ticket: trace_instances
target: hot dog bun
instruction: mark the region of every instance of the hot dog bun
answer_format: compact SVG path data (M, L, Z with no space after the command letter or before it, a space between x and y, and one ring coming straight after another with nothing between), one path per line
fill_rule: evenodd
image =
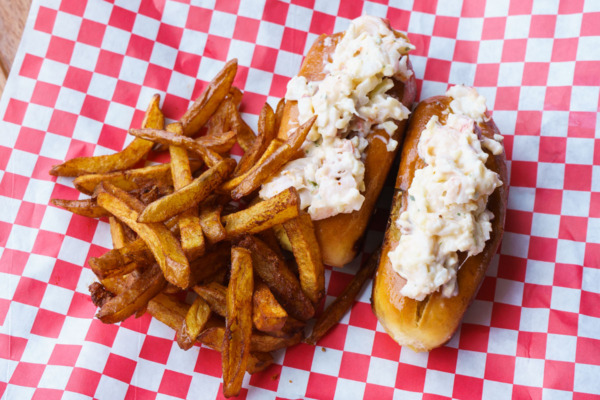
M369 144L366 150L365 171L364 179L365 183L364 202L360 210L323 219L314 221L316 235L319 242L324 263L332 266L341 267L354 259L360 248L362 238L378 197L380 193L398 148L393 151L388 151L384 142L374 137L378 136L389 140L389 136L384 130L378 129L370 132L367 138ZM343 38L343 33L337 33L331 36L321 35L312 46L303 63L299 75L310 81L320 81L325 77L324 63L333 54L336 44ZM405 82L394 79L395 86L388 93L402 102L410 110L416 96L416 86L414 74ZM287 101L278 135L282 139L286 138L288 132L298 126L298 110L296 101ZM399 126L391 138L401 143L406 126L406 120L395 123Z
M432 116L437 115L443 124L451 99L445 96L437 96L421 102L413 112L402 150L400 167L397 175L396 190L377 272L372 293L372 309L390 336L400 344L408 346L416 351L428 351L445 343L450 339L458 327L467 308L474 298L484 278L486 270L501 241L506 211L507 195L507 175L504 152L495 156L490 153L485 166L498 174L503 185L495 189L488 199L487 207L494 215L490 237L481 253L467 258L457 274L458 294L452 297L443 297L439 291L432 293L421 302L401 295L400 290L407 281L393 269L388 252L395 249L400 239L401 233L395 222L408 205L408 191L416 171L426 166L417 151L417 145L421 134ZM499 133L493 121L489 120L478 124L483 136L492 139ZM459 253L459 266L467 256L463 253Z

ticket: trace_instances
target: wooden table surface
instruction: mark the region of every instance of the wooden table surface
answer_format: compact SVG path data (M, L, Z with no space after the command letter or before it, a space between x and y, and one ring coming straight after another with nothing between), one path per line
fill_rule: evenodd
M16 53L31 4L31 0L0 0L0 96L2 93Z

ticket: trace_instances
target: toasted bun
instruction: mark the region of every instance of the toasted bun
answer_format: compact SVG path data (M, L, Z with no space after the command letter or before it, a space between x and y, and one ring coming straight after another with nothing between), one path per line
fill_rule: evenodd
M433 115L437 115L442 123L446 122L444 112L449 108L450 98L443 96L437 96L421 102L412 114L410 125L405 138L396 184L396 191L372 293L372 306L375 314L389 335L399 344L408 346L416 351L428 351L447 342L455 332L467 308L472 301L484 278L486 270L498 248L503 232L507 199L507 176L504 153L496 156L489 154L486 167L498 173L503 185L497 188L488 199L488 208L494 215L490 237L482 253L468 258L458 272L458 295L445 299L438 291L432 294L421 302L401 295L400 290L406 282L392 267L388 253L398 245L401 234L395 223L398 217L407 207L408 191L416 170L424 167L425 163L418 157L417 146L420 135ZM483 135L490 138L499 133L492 119L479 125ZM459 264L465 259L465 254L459 253Z
M316 235L319 242L324 263L332 266L341 267L354 259L360 248L362 238L378 197L397 151L388 152L385 144L379 139L373 140L376 135L389 139L389 135L383 130L374 130L367 137L369 144L366 150L365 171L364 180L366 189L363 193L365 200L360 210L351 213L341 214L322 220L314 221ZM343 38L343 33L338 33L330 36L321 35L312 46L303 63L299 75L310 81L318 81L323 79L325 75L323 69L324 61L330 59L338 42ZM410 110L416 96L416 84L413 74L406 83L394 79L395 85L388 93L402 102ZM297 127L298 111L296 101L287 101L285 108L278 136L285 139L289 131ZM401 144L407 120L397 123L398 128L392 137Z

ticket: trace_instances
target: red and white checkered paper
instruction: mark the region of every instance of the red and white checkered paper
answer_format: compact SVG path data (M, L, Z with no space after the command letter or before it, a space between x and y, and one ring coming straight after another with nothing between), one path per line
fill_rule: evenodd
M243 115L254 126L264 100L273 103L284 94L287 81L298 70L304 54L318 34L344 30L350 20L365 13L389 18L393 27L406 32L417 48L411 55L421 98L444 93L449 84L462 83L479 88L504 136L511 176L504 242L458 332L446 346L428 353L415 353L392 342L369 309L370 286L338 326L315 347L304 344L276 353L276 363L264 372L245 378L241 398L385 399L498 398L592 399L600 396L600 142L598 113L600 84L600 3L596 0L429 0L350 1L308 0L277 1L201 0L193 3L159 0L41 0L34 1L13 69L0 103L0 393L3 399L128 399L221 398L220 353L198 346L184 352L175 344L173 331L151 317L131 318L118 325L105 325L98 321L86 287L95 279L85 261L111 248L107 221L87 219L49 205L50 198L83 198L68 179L48 176L50 166L76 156L107 154L121 149L130 139L125 129L139 126L152 93L161 93L167 117L178 118L228 58L238 57L240 67L234 84L244 90ZM339 294L359 265L358 260L343 270L326 271L328 303ZM369 252L382 240L391 192L387 189L367 239Z

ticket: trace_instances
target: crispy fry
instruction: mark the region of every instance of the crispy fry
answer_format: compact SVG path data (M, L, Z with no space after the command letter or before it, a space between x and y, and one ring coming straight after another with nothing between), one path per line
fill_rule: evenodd
M147 140L165 145L182 147L192 152L201 156L205 154L207 149L217 153L223 153L229 151L235 142L235 137L236 133L232 131L223 132L218 134L208 135L203 136L197 139L193 139L173 132L168 130L150 129L130 129L128 134Z
M147 310L152 316L166 325L178 332L184 321L190 307L188 304L181 302L170 296L162 293L161 293L148 302Z
M180 230L181 246L188 259L194 259L204 254L205 248L205 244L204 237L198 216L197 208L190 208L179 216L178 222ZM170 146L169 150L171 158L171 172L175 190L179 190L190 184L193 180L189 163L187 152L184 148L176 146ZM182 137L183 130L181 123L175 123L167 126L167 131Z
M177 336L177 342L180 348L187 350L193 346L199 334L204 328L211 314L211 311L208 305L202 298L198 297L191 306L182 324Z
M320 248L316 238L314 229L310 215L305 212L296 218L283 223L286 232L292 247L294 256L298 265L299 276L302 289L316 307L323 297L325 291L324 282L324 269L321 257Z
M274 361L273 356L269 353L255 352L251 352L248 360L246 369L249 374L253 374L264 370L271 365Z
M223 372L223 392L226 397L235 396L239 394L247 364L248 357L250 350L250 339L252 332L252 302L253 282L252 259L249 251L239 247L232 247L232 261L230 282L227 290L226 313L226 322L222 356Z
M273 175L277 173L285 164L293 158L306 138L316 118L316 115L297 128L289 137L288 140L263 161L258 163L248 170L243 179L231 192L231 196L234 200L238 200L257 189Z
M106 173L126 169L132 166L145 157L147 153L151 150L153 143L142 139L135 139L126 148L119 152L114 154L92 157L78 157L65 162L65 163L53 166L49 173L56 176L76 176L94 173ZM142 127L147 128L162 129L164 124L164 117L159 107L160 99L159 95L155 93L148 107Z
M186 210L196 206L208 196L215 189L220 186L225 179L231 174L235 166L235 160L227 158L205 172L199 177L195 179L188 185L174 192L170 195L163 197L147 206L140 215L138 221L143 223L158 222L163 221Z
M81 192L85 194L91 195L100 182L108 182L126 191L130 191L152 185L173 186L171 175L171 164L160 164L141 168L105 174L93 174L83 175L75 178L73 182L76 188ZM192 172L198 169L203 163L198 160L190 160L190 167Z
M137 311L146 307L147 303L163 289L167 283L162 274L160 267L156 264L149 268L136 280L121 293L105 302L100 309L97 315L98 319L105 323L114 323L122 321L133 314Z
M110 215L107 211L97 205L94 199L76 200L52 199L51 202L54 205L65 209L75 214L76 214L92 218L96 218L105 217Z
M234 175L239 176L250 170L260 158L272 141L277 135L277 131L275 128L275 117L272 109L266 102L259 116L258 129L258 134L255 138L253 134L252 141L247 144L249 144L248 148L244 149L245 152L239 162Z
M314 316L314 308L311 302L301 289L300 283L283 260L261 240L255 237L248 236L239 242L239 245L251 251L254 270L271 290L280 304L282 304L286 311L295 318L305 321Z
M108 252L97 258L91 257L88 262L92 270L100 280L112 276L123 275L137 268L149 265L153 263L154 259L150 251L143 240L140 238L120 248L116 248Z
M238 88L234 86L231 86L229 93L226 97L226 98L231 99L236 109L240 106L242 99L243 95L242 91Z
M282 119L285 106L285 99L281 98L278 103L276 107L275 116L275 120L274 129L276 133L276 135L279 131Z
M339 297L324 310L317 320L314 326L310 337L306 339L307 343L315 345L345 314L353 305L356 297L367 280L373 276L377 268L380 252L380 250L370 256L365 265L363 265Z
M281 248L276 235L275 234L273 228L268 229L257 234L257 236L270 247L269 248L275 252L280 258L286 258Z
M221 316L225 318L226 310L226 305L227 287L224 286L215 282L211 282L203 285L197 285L192 288L200 297L204 299L209 306L212 311Z
M188 136L192 136L200 130L216 110L223 99L230 91L233 80L237 71L237 59L232 59L226 63L223 69L219 72L200 96L181 118L181 122L183 126L184 135Z
M183 252L179 243L172 233L166 228L164 224L156 223L145 224L136 222L140 214L130 205L137 201L125 192L109 184L101 184L101 187L108 188L106 192L102 190L97 196L97 203L118 218L136 232L146 244L154 256L159 265L163 271L166 280L181 288L187 288L190 284L190 269L188 261ZM119 197L115 196L115 192Z
M191 262L190 267L192 271L192 284L198 284L203 283L212 278L221 271L228 268L231 258L231 245L227 242L221 242L211 248L209 252Z
M254 160L253 164L249 166L247 171L231 179L221 186L220 190L224 192L228 192L232 190L242 182L250 173L250 168L255 165L259 165L265 162L265 160L273 154L280 146L284 144L283 140L275 138L271 141L260 157L255 157L259 160ZM253 152L252 148L249 152Z
M213 326L202 331L196 340L204 345L217 351L222 352L223 350L223 341L225 332L225 328L222 326ZM246 371L251 374L262 371L273 363L273 358L270 353L250 352L247 362Z
M201 204L199 216L202 229L209 243L213 244L221 241L226 238L227 234L223 225L221 222L221 214L224 206L217 201L217 197L212 195Z
M304 334L301 330L290 337L276 337L266 334L254 333L251 338L251 351L263 352L267 352L274 351L287 347L291 346L300 342L304 338Z
M299 212L300 199L295 188L291 187L274 196L270 199L260 202L244 210L224 216L221 219L224 225L228 237L232 238L240 236L247 233L252 234L260 232L282 223L297 216Z
M113 248L118 249L124 247L129 241L125 232L124 225L115 217L111 215L109 218L109 223L112 242L113 244Z
M252 316L254 325L258 330L265 332L272 332L281 330L286 322L288 315L286 311L277 301L267 286L262 282L257 282L253 296L253 312Z

